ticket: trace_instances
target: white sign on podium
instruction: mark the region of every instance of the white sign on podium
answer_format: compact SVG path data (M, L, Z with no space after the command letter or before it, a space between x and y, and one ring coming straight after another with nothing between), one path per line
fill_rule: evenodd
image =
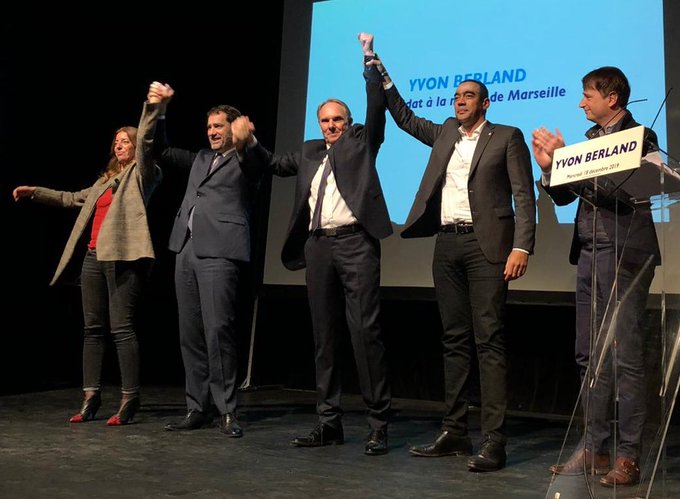
M554 151L550 181L550 185L554 186L640 167L643 147L644 129L642 125L572 145L563 147Z

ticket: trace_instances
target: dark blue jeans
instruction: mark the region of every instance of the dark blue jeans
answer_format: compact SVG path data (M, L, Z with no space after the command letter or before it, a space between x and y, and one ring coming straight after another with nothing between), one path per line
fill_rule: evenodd
M611 435L610 420L613 415L617 417L616 456L637 459L641 456L641 440L646 415L644 350L644 328L641 323L644 316L649 289L654 276L654 265L646 267L638 262L629 262L625 260L617 265L617 253L614 247L598 248L595 254L591 248L584 247L580 253L577 270L576 305L576 360L581 372L581 379L586 381L582 398L582 405L585 412L585 446L597 453L607 453ZM610 329L615 336L606 353L598 381L591 389L590 382L595 372L603 346L604 337ZM618 414L614 413L614 401L618 400Z
M116 347L120 371L123 394L132 395L139 393L139 352L135 326L135 312L141 296L142 285L149 270L150 260L126 261L97 261L95 250L88 250L83 261L81 276L81 288L84 323L83 370L83 391L99 391L101 387L101 377L107 334L111 332Z

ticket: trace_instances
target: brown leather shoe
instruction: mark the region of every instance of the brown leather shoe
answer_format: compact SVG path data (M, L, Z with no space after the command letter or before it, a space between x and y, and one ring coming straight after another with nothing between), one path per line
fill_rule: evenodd
M387 434L387 429L380 429L378 430L371 430L366 443L365 448L365 454L370 456L379 455L383 455L388 453Z
M607 474L610 468L610 459L609 454L595 454L591 451L585 448L581 448L575 452L565 464L554 464L548 469L554 474L569 476L574 476L581 475L585 472L589 474L599 475L603 475Z
M640 479L640 469L636 461L625 457L618 457L612 470L604 477L600 479L600 483L604 486L608 487L621 486L629 486L638 484Z

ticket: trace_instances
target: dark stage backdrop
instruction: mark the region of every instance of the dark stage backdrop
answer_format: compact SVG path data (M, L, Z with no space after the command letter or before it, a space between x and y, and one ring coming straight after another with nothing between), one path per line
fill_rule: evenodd
M3 15L0 21L0 141L0 207L5 225L3 241L3 294L0 333L0 393L80 383L82 327L79 288L72 285L48 286L76 217L76 211L56 209L26 202L15 203L10 195L16 185L40 185L74 192L92 184L107 163L112 137L118 126L137 125L150 81L157 80L170 83L176 91L167 115L170 139L175 145L194 150L207 146L205 113L210 107L223 103L233 105L254 119L260 141L273 147L278 101L282 2L257 1L234 7L229 1L203 8L185 5L177 12L160 16L131 5L117 6L106 15L93 15L86 11L70 12L63 5L52 11L23 3L15 16ZM169 232L186 184L186 172L165 170L163 183L154 195L149 208L151 228L158 257L140 316L140 336L144 382L183 383L172 275L174 256L166 249ZM248 335L256 272L250 272L244 284L244 335ZM120 383L112 347L107 354L109 382ZM268 210L269 186L265 182L257 211ZM266 229L256 221L265 216L256 216L255 233Z

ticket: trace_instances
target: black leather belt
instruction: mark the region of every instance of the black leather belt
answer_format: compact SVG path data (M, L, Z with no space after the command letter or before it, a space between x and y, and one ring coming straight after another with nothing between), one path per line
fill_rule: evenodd
M441 225L439 232L443 233L468 234L474 232L473 223L454 223L452 224Z
M330 228L322 228L316 229L312 231L312 235L317 236L336 237L359 232L363 230L363 227L359 224L351 224L353 225L348 225Z

